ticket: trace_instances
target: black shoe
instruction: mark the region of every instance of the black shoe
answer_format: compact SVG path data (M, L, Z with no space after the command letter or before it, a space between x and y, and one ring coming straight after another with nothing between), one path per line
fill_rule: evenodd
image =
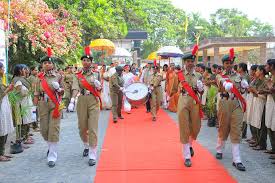
M246 171L246 170L245 166L241 163L235 163L233 162L232 164L234 167L240 171Z
M194 151L192 147L190 147L190 152L192 158L194 155Z
M48 157L49 151L48 149L47 153L47 157Z
M84 149L83 153L83 157L87 157L89 153L89 149Z
M116 123L117 123L117 119L113 119L113 122Z
M119 115L119 119L124 119L124 117L120 116Z
M191 167L192 165L191 160L189 159L185 159L184 165L187 167Z
M55 166L55 162L53 161L49 161L48 164L49 167L52 168Z
M97 162L93 159L89 159L88 163L90 167L91 166L94 166L96 163Z
M216 153L216 159L222 159L222 155L224 154L220 153Z

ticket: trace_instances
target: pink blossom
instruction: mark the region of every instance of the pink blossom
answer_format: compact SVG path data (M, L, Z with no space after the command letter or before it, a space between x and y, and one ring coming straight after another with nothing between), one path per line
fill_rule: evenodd
M47 39L51 37L51 33L47 31L47 32L44 33L44 35Z
M65 28L66 27L62 25L62 26L59 27L59 31L62 32L64 32Z
M44 20L45 20L48 25L49 23L49 25L54 23L55 21L55 19L51 13L45 13L44 16Z

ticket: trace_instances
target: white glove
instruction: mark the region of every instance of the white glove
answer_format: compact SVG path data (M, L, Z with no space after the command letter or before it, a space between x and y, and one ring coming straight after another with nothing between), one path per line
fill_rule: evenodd
M71 98L70 103L68 107L68 111L73 112L74 110L74 108L75 104L74 106L75 99L73 98Z
M94 82L95 80L94 76L91 76L90 80L92 81L90 82Z
M68 106L68 111L73 112L74 110L74 103L70 103Z
M59 83L55 81L51 83L53 84L52 85L54 89L58 90L60 87Z
M95 87L99 89L101 89L101 84L98 80L94 80Z
M123 91L124 89L124 87L120 87L120 91Z
M197 88L199 92L202 92L204 90L204 86L201 80L197 80Z
M224 82L223 85L226 91L229 92L231 92L229 91L233 88L233 84L229 82Z
M248 80L243 79L241 82L241 87L245 89L247 89L249 86L248 82L246 81Z

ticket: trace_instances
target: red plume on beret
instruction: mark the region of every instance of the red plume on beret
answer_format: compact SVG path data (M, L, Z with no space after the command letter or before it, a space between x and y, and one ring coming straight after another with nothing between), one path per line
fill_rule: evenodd
M198 49L199 49L197 44L195 44L192 51L192 55L196 55L197 51L198 53Z
M157 63L155 58L154 61L154 66L157 66Z
M232 60L234 59L234 48L231 48L229 51L229 59Z
M87 46L85 48L85 54L86 56L90 56L90 48L91 47Z
M48 47L47 50L47 55L50 59L52 56L52 52L51 48Z

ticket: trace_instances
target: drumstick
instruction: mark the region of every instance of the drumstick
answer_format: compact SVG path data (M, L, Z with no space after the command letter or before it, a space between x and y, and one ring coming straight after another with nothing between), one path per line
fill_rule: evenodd
M127 92L132 93L134 94L139 92L138 91L138 90L133 90L135 91L126 91L123 93L129 93Z

